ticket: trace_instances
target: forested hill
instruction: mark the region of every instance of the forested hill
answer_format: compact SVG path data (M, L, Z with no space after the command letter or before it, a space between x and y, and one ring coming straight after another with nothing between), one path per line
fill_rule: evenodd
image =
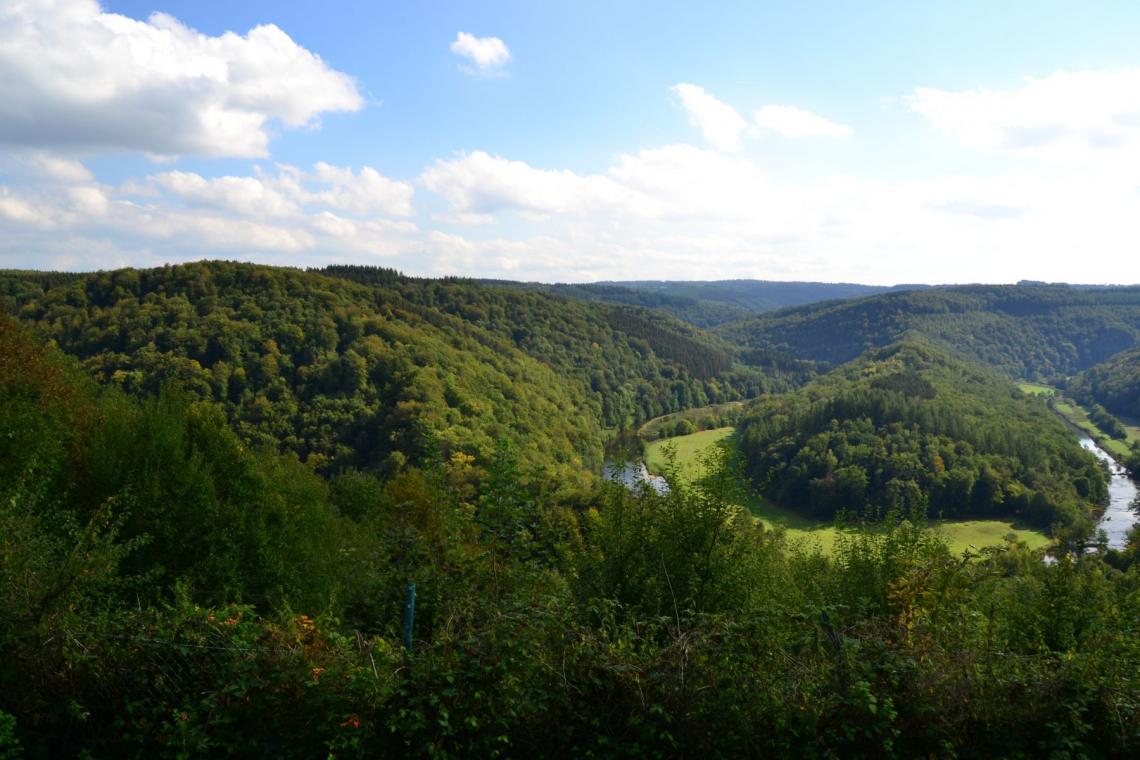
M1070 382L1069 389L1077 398L1087 402L1091 401L1101 405L1114 414L1132 418L1140 418L1140 349L1133 349L1116 354L1110 359L1087 370Z
M794 393L758 400L742 423L740 444L750 476L768 497L812 516L829 517L843 511L858 517L867 509L928 513L932 516L1021 519L1043 527L1059 524L1070 526L1086 522L1091 508L1106 496L1104 480L1096 462L1039 399L1023 394L995 372L952 358L925 344L908 342L877 350L816 380Z
M1140 287L1092 289L1067 286L1026 284L1005 286L960 286L884 294L845 302L811 305L763 315L720 326L717 332L728 339L751 347L785 352L795 357L838 364L856 358L870 348L885 346L911 333L942 343L951 353L995 367L1012 377L1046 379L1074 374L1140 343Z
M693 297L633 288L622 285L602 283L580 284L560 284L526 283L485 279L484 283L519 289L551 293L585 301L636 306L664 311L685 322L703 328L708 328L749 316L753 310L730 303Z
M564 375L582 381L600 402L603 425L617 428L679 409L753 396L763 391L785 388L803 381L812 370L805 362L748 359L761 369L739 365L735 360L739 349L713 334L649 309L602 303L591 303L551 293L460 278L430 279L401 277L391 270L354 266L333 266L320 271L325 274L370 284L404 300L427 315L443 312L496 335Z
M10 311L81 362L97 378L131 392L150 393L171 382L193 396L223 403L233 426L247 442L287 448L327 470L350 466L391 471L438 448L445 456L459 452L486 459L502 436L517 442L524 462L565 474L600 468L603 427L636 421L688 406L744 397L763 387L758 371L732 368L732 354L717 340L702 341L693 329L660 316L596 306L541 294L518 293L468 283L409 280L384 270L369 270L375 282L368 286L297 270L218 262L63 277L25 273L0 274L0 290Z

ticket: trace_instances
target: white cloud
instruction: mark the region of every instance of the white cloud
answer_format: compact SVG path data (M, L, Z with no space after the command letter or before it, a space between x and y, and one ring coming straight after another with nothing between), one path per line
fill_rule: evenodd
M1140 260L1131 248L1140 235L1140 142L1134 143L1130 98L1114 103L1103 93L1069 123L1069 137L1032 146L1009 142L1009 132L1055 122L1077 106L1045 103L1030 109L1017 89L979 106L972 91L949 103L930 97L912 102L956 137L988 150L1012 152L1025 160L1003 162L973 176L931 176L911 181L798 173L786 160L770 165L745 154L682 143L630 150L591 172L475 151L430 162L413 182L384 176L371 167L276 166L239 176L211 177L183 170L167 171L116 188L100 183L85 166L53 153L12 152L2 162L7 184L0 184L0 266L102 267L215 257L243 258L306 266L336 261L379 263L419 274L463 274L547 280L746 277L873 282L1013 281L1018 279L1140 281ZM1120 140L1088 140L1087 131L1118 129ZM1083 88L1053 89L1077 97ZM435 229L418 226L424 217L436 222Z
M95 269L126 262L137 264L198 259L206 257L263 258L289 263L283 256L302 257L309 261L378 261L392 266L392 257L415 250L422 256L417 225L402 218L412 214L412 185L387 178L369 166L355 170L318 162L311 171L279 165L276 173L258 171L251 175L210 177L182 170L162 172L114 188L90 181L64 182L31 170L16 185L0 186L0 266L44 266L37 257L51 253L50 265ZM58 176L61 167L41 157L22 165L52 167ZM81 181L71 165L61 172Z
M672 87L673 92L680 98L692 124L698 128L711 146L723 151L734 151L740 149L741 139L747 126L745 121L736 110L729 105L709 94L700 86L684 83L680 83Z
M423 187L449 200L453 214L447 220L488 223L498 214L518 213L526 218L565 217L579 219L605 219L611 226L646 220L755 220L779 217L784 221L796 215L781 196L781 189L773 185L754 162L715 151L682 144L625 154L603 174L580 175L568 170L539 169L522 162L477 151L451 160L439 160L418 178Z
M753 111L753 118L756 128L762 131L771 131L788 138L798 138L819 136L843 139L853 132L851 127L831 121L811 112L792 106L769 104Z
M410 183L387 178L371 167L365 166L355 173L350 167L338 167L319 161L314 167L314 172L309 179L320 188L310 192L297 189L296 196L300 202L310 205L318 205L354 214L381 214L393 216L410 216L413 212L414 189Z
M125 150L155 155L262 156L267 152L270 124L276 120L291 128L312 125L323 112L359 110L363 102L351 77L330 68L319 56L299 46L274 24L255 27L243 36L231 32L210 37L187 27L169 15L157 13L144 22L103 11L95 0L24 0L0 12L0 144L87 152Z
M1093 161L1099 164L1118 164L1124 158L1134 165L1140 158L1140 68L1106 71L1056 72L1044 78L1026 78L1020 87L1004 90L979 89L962 91L950 91L933 88L918 88L906 101L911 109L928 119L936 128L972 148L1008 152L1023 157L1077 165Z
M1140 196L1133 182L1036 172L982 177L933 177L922 181L888 182L837 176L802 182L769 177L753 159L685 145L674 145L623 155L602 173L582 175L566 170L537 169L525 163L478 153L434 164L420 179L427 189L441 194L458 214L477 214L486 225L479 237L431 235L424 243L444 252L445 272L560 280L753 277L884 283L905 282L1009 281L1023 279L1073 280L1072 257L1095 249L1101 270L1082 269L1081 279L1140 282L1140 262L1131 253L1130 242L1140 236Z
M495 37L477 37L469 33L460 31L449 46L452 53L467 59L473 64L475 68L463 67L468 73L491 74L500 72L511 59L511 54L509 49L502 39Z
M355 173L351 167L338 167L319 161L310 173L289 165L278 165L276 176L261 171L255 176L227 176L208 178L192 172L173 171L152 175L145 184L130 183L123 190L136 195L152 195L158 190L196 207L211 208L239 215L281 217L300 217L307 213L306 209L325 209L360 215L408 216L412 214L414 190L411 184L386 178L373 168L365 166Z
M93 175L81 162L42 151L14 151L0 157L0 170L24 178L43 182L78 183L93 182Z
M172 171L151 176L151 181L160 189L198 208L210 208L245 215L252 215L273 217L294 216L300 213L299 206L260 178L228 176L207 179L195 173L179 171Z
M487 216L505 210L538 214L583 214L600 207L611 206L621 202L622 189L610 179L600 176L581 176L566 170L553 171L534 168L523 162L511 160L478 151L450 160L438 160L419 177L419 182L429 190L442 196L451 203L453 211L471 221L486 221Z
M0 218L21 225L29 225L37 227L45 227L50 225L50 219L27 200L15 194L8 188L0 188Z

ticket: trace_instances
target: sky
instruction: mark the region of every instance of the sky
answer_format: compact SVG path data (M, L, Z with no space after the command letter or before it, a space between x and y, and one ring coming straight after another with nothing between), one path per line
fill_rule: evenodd
M389 2L0 0L0 268L93 270L219 258L306 267L338 263L376 264L423 276L457 275L558 282L647 279L755 279L901 283L1015 282L1022 279L1095 283L1140 283L1140 4L1132 2L682 2L623 0L556 2Z

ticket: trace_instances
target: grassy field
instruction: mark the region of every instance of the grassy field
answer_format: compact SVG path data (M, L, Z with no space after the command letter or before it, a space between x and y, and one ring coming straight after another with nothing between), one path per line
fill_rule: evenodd
M688 435L653 441L647 445L645 459L647 467L652 474L664 474L669 451L674 452L677 467L688 479L693 480L703 477L705 473L700 460L702 456L711 446L725 439L733 433L734 427L726 427L702 431Z
M814 521L774 504L747 488L749 495L744 506L768 527L784 529L790 540L803 542L809 547L818 546L823 553L830 554L841 531L832 524ZM704 476L701 458L708 448L729 438L734 428L720 428L650 443L646 451L646 464L651 473L662 474L667 460L667 450L672 449L678 469L686 478L695 479ZM971 547L978 548L1003 544L1005 535L1012 533L1034 549L1049 543L1048 537L1038 531L1014 527L1013 523L997 520L965 520L935 524L955 553L961 553Z
M1019 389L1026 394L1036 396L1052 396L1056 394L1056 389L1049 386L1033 383L1023 382L1017 384Z

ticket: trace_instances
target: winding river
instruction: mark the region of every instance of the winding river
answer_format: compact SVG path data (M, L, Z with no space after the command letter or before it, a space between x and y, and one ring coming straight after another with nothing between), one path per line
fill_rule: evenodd
M1097 527L1106 532L1109 548L1122 549L1126 544L1129 531L1140 519L1140 515L1133 508L1138 496L1138 488L1128 476L1126 470L1122 467L1107 453L1097 446L1091 438L1082 437L1080 441L1081 446L1095 454L1098 458L1107 463L1112 474L1109 489L1109 503Z
M621 483L632 490L636 490L641 482L646 482L659 493L666 493L669 489L667 482L663 477L650 474L644 462L631 460L619 463L607 460L604 467L606 480Z

